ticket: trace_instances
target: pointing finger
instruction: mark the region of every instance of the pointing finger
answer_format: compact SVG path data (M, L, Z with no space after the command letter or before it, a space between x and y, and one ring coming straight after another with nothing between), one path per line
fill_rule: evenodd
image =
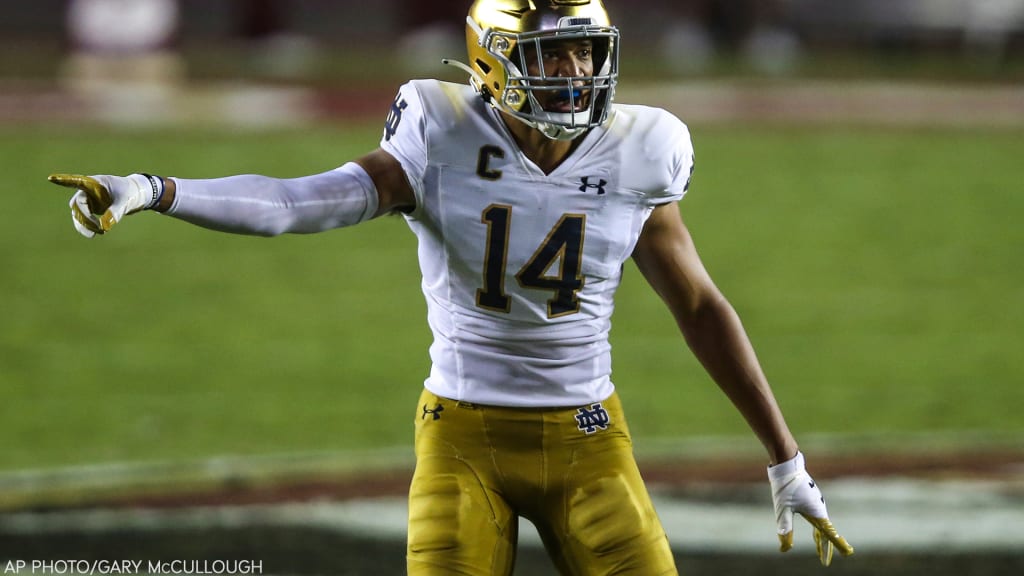
M78 190L82 190L86 194L90 211L95 214L102 214L112 205L113 200L109 192L104 185L94 178L90 176L70 174L52 174L47 178L51 182L61 186Z

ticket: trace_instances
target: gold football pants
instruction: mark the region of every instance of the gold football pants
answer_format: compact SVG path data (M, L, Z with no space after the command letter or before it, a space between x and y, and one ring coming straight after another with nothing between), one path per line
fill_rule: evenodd
M533 522L560 573L573 576L677 574L671 550L634 460L630 436L617 394L599 404L567 409L528 409L485 406L456 402L424 391L417 406L415 447L417 462L409 497L408 573L413 576L433 575L500 576L512 574L517 542L518 515Z

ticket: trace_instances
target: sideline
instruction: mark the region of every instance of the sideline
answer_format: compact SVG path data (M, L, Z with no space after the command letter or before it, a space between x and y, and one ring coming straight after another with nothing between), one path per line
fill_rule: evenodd
M404 494L414 461L411 444L382 449L218 457L189 461L124 462L60 468L0 472L0 513L30 509L43 510L105 506L153 505L171 507L199 503L260 503L319 498L341 499ZM1011 433L935 431L926 433L849 435L813 434L801 436L802 449L809 457L809 468L816 479L859 477L905 477L974 478L1024 481L1024 434ZM746 435L681 438L640 438L636 440L638 460L648 481L664 485L683 485L715 482L763 484L764 480L763 452L756 441Z
M823 484L832 517L841 533L862 553L925 552L959 553L1020 552L1020 535L1024 533L1024 473L1014 481L938 480L898 478L834 480ZM405 497L391 496L378 498L237 506L191 507L176 509L113 509L79 510L45 513L22 512L0 515L0 537L44 538L72 533L91 539L125 532L155 534L207 530L239 530L257 525L264 530L314 529L342 536L404 542L408 512ZM654 484L651 494L674 549L696 552L739 554L770 553L778 548L770 497L766 486L698 486L682 491ZM799 518L795 519L795 553L813 554L810 525ZM531 524L520 521L520 545L541 548L541 542Z
M130 558L204 560L251 559L264 563L268 574L382 575L404 573L407 474L411 464L411 447L384 450L218 458L189 462L128 463L0 473L0 559ZM829 573L838 576L888 574L926 574L944 576L1021 573L1024 563L1020 537L1024 532L1024 445L1019 434L936 434L896 436L811 436L803 439L803 448L814 455L812 473L823 486L836 527L858 549L855 557L837 559ZM640 439L651 449L639 457L655 503L680 566L690 574L747 575L754 565L761 576L806 576L822 574L813 553L809 524L797 518L794 552L778 554L770 496L760 456L743 448L749 438ZM526 521L520 523L520 547L516 575L554 576L535 529ZM857 474L819 475L816 470L852 461ZM988 453L992 466L982 471L965 464ZM906 467L912 456L929 462L924 468Z

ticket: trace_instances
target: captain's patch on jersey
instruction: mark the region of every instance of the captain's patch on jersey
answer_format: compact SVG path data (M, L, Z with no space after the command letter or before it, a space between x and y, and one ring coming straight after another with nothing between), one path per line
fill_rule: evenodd
M610 422L610 417L607 411L603 407L601 403L594 403L588 408L584 407L578 408L575 418L579 429L583 432L589 435L601 430L606 430Z

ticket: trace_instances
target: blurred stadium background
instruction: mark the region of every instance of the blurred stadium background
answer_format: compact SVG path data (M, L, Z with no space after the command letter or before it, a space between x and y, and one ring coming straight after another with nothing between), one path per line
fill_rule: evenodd
M437 61L464 53L461 25L468 2L281 0L39 0L5 3L0 33L0 154L4 159L6 225L0 228L1 383L6 394L0 413L0 559L254 559L272 574L394 574L403 571L402 504L411 458L411 405L427 367L427 338L411 234L395 218L313 238L248 239L216 235L152 215L136 216L103 240L85 242L68 225L64 194L43 181L49 172L125 173L139 170L199 178L253 171L285 177L329 169L374 146L396 87L411 76L464 80ZM841 530L859 550L829 569L838 574L1003 574L1024 572L1024 366L1019 353L1024 322L1024 231L1018 222L1024 203L1024 0L619 0L607 0L624 37L620 100L665 106L691 125L699 161L693 192L682 205L713 274L742 315ZM757 443L690 357L661 305L629 268L615 318L616 375L643 463L685 574L817 573L806 540L792 558L775 555L770 505ZM542 552L527 534L517 574L550 574Z

